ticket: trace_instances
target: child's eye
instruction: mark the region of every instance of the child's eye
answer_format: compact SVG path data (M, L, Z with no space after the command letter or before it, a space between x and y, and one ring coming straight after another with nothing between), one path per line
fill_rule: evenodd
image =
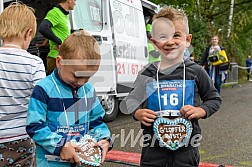
M180 37L180 34L174 34L175 39L176 37Z
M158 39L158 41L167 41L168 39L168 37L166 36L159 36Z
M159 39L167 39L167 37L165 36L160 36Z

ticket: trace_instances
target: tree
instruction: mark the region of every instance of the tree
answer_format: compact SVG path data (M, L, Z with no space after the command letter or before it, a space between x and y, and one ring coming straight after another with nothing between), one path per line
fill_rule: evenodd
M231 0L230 7L230 12L229 19L228 30L227 39L230 35L232 26L232 23L233 19L232 21L233 17L233 12L234 4L234 0Z

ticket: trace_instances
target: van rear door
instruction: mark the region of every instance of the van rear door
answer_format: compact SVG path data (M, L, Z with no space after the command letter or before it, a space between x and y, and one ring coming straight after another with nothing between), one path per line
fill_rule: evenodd
M116 56L117 70L117 85L125 87L131 87L136 78L138 72L141 68L148 63L146 53L146 45L147 41L145 27L145 23L143 13L142 5L140 0L110 0L110 5L112 16L112 31L114 35L114 44ZM122 92L118 89L118 93Z
M116 71L115 60L113 50L113 44L109 12L109 0L80 0L76 1L76 5L73 12L71 14L71 18L73 29L83 29L87 31L96 38L99 43L100 48L101 60L99 69L94 76L90 78L90 82L93 84L99 97L110 92L114 92L116 89Z

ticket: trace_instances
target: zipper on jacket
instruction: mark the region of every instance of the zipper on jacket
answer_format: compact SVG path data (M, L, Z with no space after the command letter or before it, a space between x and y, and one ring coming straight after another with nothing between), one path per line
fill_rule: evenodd
M73 90L72 92L74 101L74 105L75 115L75 124L79 124L79 118L78 105L77 100L78 102L78 97L77 90Z

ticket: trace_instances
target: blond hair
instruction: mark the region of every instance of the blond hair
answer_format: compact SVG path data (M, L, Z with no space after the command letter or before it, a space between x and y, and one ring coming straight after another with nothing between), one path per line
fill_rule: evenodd
M98 44L94 37L90 35L90 34L83 30L78 30L80 31L77 31L68 36L62 44L59 50L59 55L64 59L82 59L88 60L89 63L86 65L92 65L99 66L100 61L101 57L100 56L100 52Z
M183 10L174 8L175 7L170 6L166 6L164 7L157 13L158 14L154 16L154 21L160 18L166 18L172 21L173 22L179 20L184 22L186 34L189 34L189 29L188 20L187 16ZM155 22L153 22L153 29L155 26Z
M217 35L213 35L211 38L211 39L215 37L219 40L219 36Z
M24 4L16 2L13 2L15 3L11 3L7 8L6 7L0 15L0 38L4 39L7 38L16 38L21 39L24 35L29 29L32 29L32 37L34 37L36 32L36 28L37 24L35 15L34 14L34 9Z

